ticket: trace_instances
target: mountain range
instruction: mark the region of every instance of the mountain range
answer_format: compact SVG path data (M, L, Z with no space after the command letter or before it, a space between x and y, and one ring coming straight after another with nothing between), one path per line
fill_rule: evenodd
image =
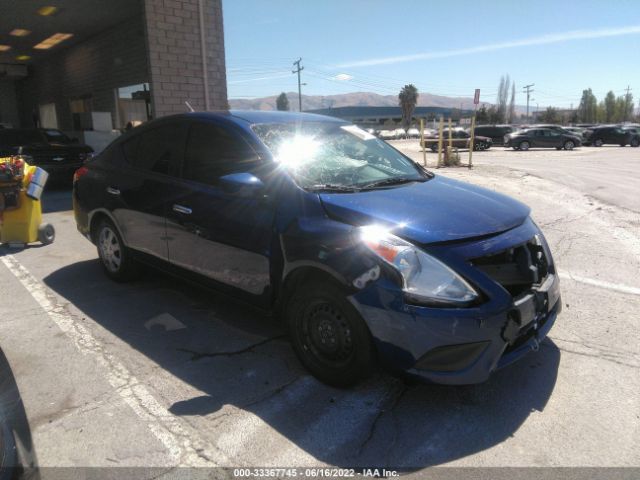
M323 96L317 95L302 95L302 107L304 111L326 108L334 108L346 106L398 106L398 95L384 95L368 92L354 92L350 93ZM450 97L423 93L419 93L417 106L429 106L450 108L473 109L473 97ZM247 99L228 99L231 109L254 110L276 110L276 95L261 98ZM287 92L291 110L298 111L298 92Z

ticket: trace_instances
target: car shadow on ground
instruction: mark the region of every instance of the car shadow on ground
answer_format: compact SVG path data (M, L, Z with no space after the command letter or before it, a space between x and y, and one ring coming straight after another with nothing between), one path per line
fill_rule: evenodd
M153 390L160 391L169 411L184 417L236 465L280 466L290 464L291 443L321 461L343 467L385 467L409 471L453 461L494 447L512 436L533 412L544 410L555 385L561 352L551 340L545 340L540 351L497 373L487 382L478 386L450 387L409 383L386 374L379 374L354 388L342 390L326 386L309 376L297 360L278 322L244 305L166 276L151 273L133 284L117 284L104 277L98 261L84 261L61 268L44 279L46 285L79 309L79 314L90 318L157 364L161 368L135 374ZM166 386L175 377L190 386L178 389Z

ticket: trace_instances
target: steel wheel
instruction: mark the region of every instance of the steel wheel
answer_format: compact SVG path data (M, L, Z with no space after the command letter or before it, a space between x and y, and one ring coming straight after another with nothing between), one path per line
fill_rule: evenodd
M370 373L373 359L373 347L369 331L364 321L349 302L341 288L332 284L330 279L323 281L312 281L298 286L290 299L286 308L287 322L294 349L302 363L318 378L328 384L339 386L352 385Z
M530 147L530 143L528 141L524 141L519 144L519 149L523 151L527 151Z
M564 148L566 150L574 150L572 149L576 146L575 145L573 141L567 141L566 143L565 141Z
M112 273L118 273L122 265L122 248L119 239L113 229L108 225L103 225L99 233L98 246L100 257L106 269Z

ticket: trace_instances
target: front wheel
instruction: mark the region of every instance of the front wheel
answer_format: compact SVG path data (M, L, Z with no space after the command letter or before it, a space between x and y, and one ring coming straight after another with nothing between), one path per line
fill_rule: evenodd
M298 286L288 302L286 313L286 320L294 349L298 357L305 367L316 377L327 384L342 387L353 385L370 373L373 362L374 352L370 333L363 319L346 298L345 294L334 284L324 281L314 281Z
M430 148L433 153L437 153L438 149L438 146L436 144L432 144Z
M523 151L525 151L529 150L530 146L530 143L526 141L524 141L519 144L519 149Z
M630 146L636 148L639 146L640 146L640 139L636 138L635 138L630 141Z
M597 147L602 147L603 145L603 140L601 139L596 139L593 143L594 146Z
M564 145L564 149L567 150L573 150L575 146L574 142L572 141L566 141Z
M100 222L97 228L95 236L97 244L98 253L105 273L112 279L119 282L123 282L131 280L136 277L139 272L139 266L132 257L130 251L125 247L121 237L116 227L110 220L105 219Z

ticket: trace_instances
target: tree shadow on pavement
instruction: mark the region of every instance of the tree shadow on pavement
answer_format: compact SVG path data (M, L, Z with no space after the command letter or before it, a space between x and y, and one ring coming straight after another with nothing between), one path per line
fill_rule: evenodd
M247 306L163 275L151 274L132 284L117 284L104 277L98 261L86 261L69 265L54 272L44 279L46 285L69 302L80 311L75 313L88 317L121 339L160 367L135 374L156 391L162 391L162 397L172 414L185 417L235 465L283 466L291 464L291 458L303 458L289 442L322 462L343 467L384 467L402 470L413 470L448 462L489 449L512 437L533 411L543 411L555 386L561 352L552 341L546 340L539 351L494 374L488 382L475 386L457 387L411 384L385 374L379 374L354 388L341 390L326 386L311 377L298 362L281 326L274 320ZM187 387L175 388L175 377Z

